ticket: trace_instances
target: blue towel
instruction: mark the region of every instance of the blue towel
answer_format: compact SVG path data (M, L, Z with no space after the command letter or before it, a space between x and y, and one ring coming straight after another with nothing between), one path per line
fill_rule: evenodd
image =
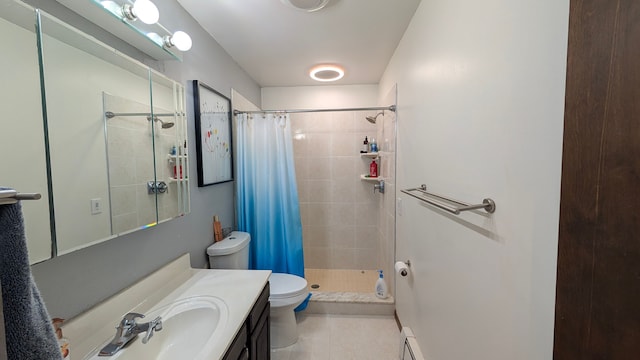
M10 205L0 205L0 279L1 283L7 354L9 360L23 360L30 359L37 360L62 359L58 342L48 313L33 279L30 269L21 206L20 202Z

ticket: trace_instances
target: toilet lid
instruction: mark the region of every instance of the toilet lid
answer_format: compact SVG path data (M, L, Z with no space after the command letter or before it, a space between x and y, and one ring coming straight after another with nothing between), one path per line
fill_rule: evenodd
M242 249L248 245L250 241L250 237L248 233L234 231L228 236L221 241L215 243L211 245L207 249L207 254L210 256L228 255L237 252Z
M298 296L307 293L307 282L304 278L294 275L282 273L272 273L269 278L270 286L270 298L276 299L281 298L285 298Z

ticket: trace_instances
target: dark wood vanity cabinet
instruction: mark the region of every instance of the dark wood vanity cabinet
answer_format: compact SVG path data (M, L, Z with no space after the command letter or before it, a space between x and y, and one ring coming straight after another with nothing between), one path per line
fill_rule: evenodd
M227 352L223 358L223 360L245 360L249 359L248 355L249 351L247 344L247 337L246 324L244 324L238 332Z
M270 360L270 319L269 284L267 283L253 308L248 316L246 324L248 335L248 346L250 355L249 359L254 360Z
M270 360L270 321L269 288L269 284L267 283L250 312L245 322L239 331L224 357L223 360Z

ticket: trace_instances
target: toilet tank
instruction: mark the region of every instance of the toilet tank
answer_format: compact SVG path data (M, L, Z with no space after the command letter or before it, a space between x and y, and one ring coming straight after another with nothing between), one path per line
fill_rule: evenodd
M249 269L249 250L250 234L245 232L234 231L222 240L213 244L207 248L207 252L211 269Z

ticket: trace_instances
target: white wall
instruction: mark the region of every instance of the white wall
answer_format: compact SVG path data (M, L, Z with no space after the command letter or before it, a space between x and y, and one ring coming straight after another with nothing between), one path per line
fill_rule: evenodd
M423 0L394 55L380 84L380 97L398 84L398 189L418 186L424 183L434 192L472 203L479 203L487 196L496 201L496 214L468 213L458 216L442 212L398 192L402 208L397 220L397 258L412 260L412 275L408 278L397 278L397 312L403 325L412 327L427 358L431 360L457 360L478 359L495 360L552 359L555 278L558 226L566 52L569 0L513 1Z
M260 111L259 107L250 101L239 92L232 88L231 95L232 108L235 110L256 111Z
M312 109L343 108L366 107L377 106L377 97L378 85L359 85L337 86L323 85L325 86L278 87L270 87L262 88L261 92L263 109L268 110L295 109Z

